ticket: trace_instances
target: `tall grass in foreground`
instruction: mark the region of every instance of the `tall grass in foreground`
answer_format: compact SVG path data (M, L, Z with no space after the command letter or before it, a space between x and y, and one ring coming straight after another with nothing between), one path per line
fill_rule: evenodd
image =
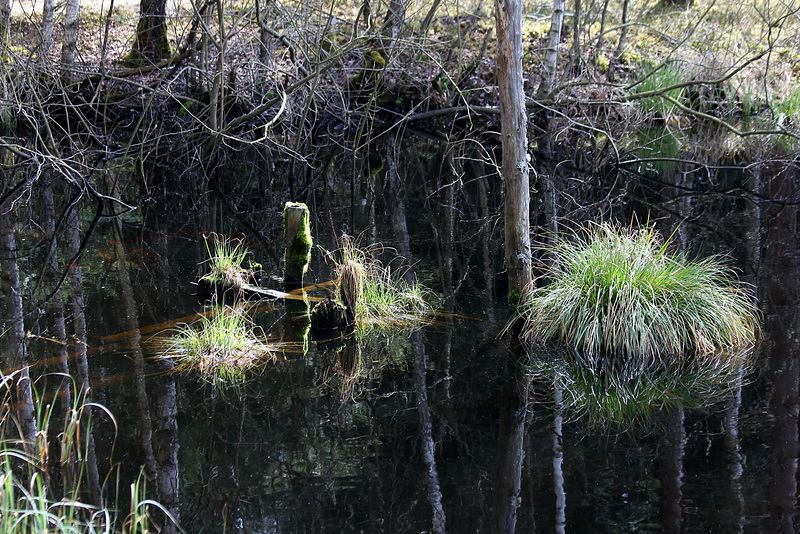
M376 248L362 249L349 236L343 236L340 250L333 254L328 254L334 261L339 279L337 286L337 295L342 304L353 310L357 331L364 333L370 330L376 330L388 333L398 329L413 328L429 324L433 317L435 296L432 292L417 282L410 282L406 280L407 267L402 266L392 271L391 265L385 267L376 256Z
M250 373L265 362L274 360L279 350L279 345L267 342L255 333L260 330L254 326L242 307L222 306L192 323L178 327L171 338L158 340L160 356L164 358L173 358L176 362L176 368L194 371L208 381L218 386L240 384L247 380Z
M552 262L543 266L548 284L531 290L518 311L524 322L522 338L529 342L555 342L563 346L572 347L590 363L603 359L626 360L640 365L667 364L700 355L733 353L754 343L757 330L757 312L751 293L737 282L732 270L713 258L690 261L680 254L670 252L669 241L663 241L652 228L627 229L605 223L593 224L569 238L560 239L545 251Z
M131 505L128 513L87 503L82 500L87 491L83 474L90 421L84 425L80 422L92 408L102 409L111 417L107 410L96 404L86 402L86 395L76 395L74 404L67 412L61 430L53 429L55 403L46 405L40 397L36 397L37 429L35 443L26 443L20 438L13 418L11 393L17 373L0 376L2 404L0 408L0 512L0 533L38 534L42 533L101 534L144 534L158 531L151 518L152 509L157 508L171 521L170 514L157 502L145 499L145 489L141 476L131 487ZM52 450L60 451L60 458L49 458Z

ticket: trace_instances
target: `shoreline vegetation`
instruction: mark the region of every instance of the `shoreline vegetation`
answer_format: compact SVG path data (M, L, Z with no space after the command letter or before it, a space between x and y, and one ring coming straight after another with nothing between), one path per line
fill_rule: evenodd
M91 154L100 146L114 159L151 154L167 144L186 168L198 165L187 149L204 141L204 162L224 157L226 150L258 146L294 159L305 146L330 147L344 139L367 147L406 128L443 141L498 142L494 133L499 113L494 68L494 18L489 4L457 1L429 5L397 14L379 3L367 14L360 5L286 1L267 8L250 2L210 3L194 11L188 3L173 10L164 19L170 52L131 65L129 52L135 28L144 18L127 7L83 9L79 22L81 53L68 65L58 53L65 37L56 23L49 42L44 43L41 12L17 13L10 22L4 56L9 86L2 112L3 145L24 160L43 161L50 145L63 158L77 158L86 169L95 167ZM577 146L584 155L573 159L578 168L593 171L643 163L635 131L643 125L658 125L680 140L702 130L719 138L711 152L731 159L794 150L798 129L800 58L790 36L797 34L793 3L769 10L727 2L625 2L622 6L593 4L576 13L567 13L557 38L558 55L545 55L553 4L526 3L522 25L530 149L536 159L568 157ZM542 71L555 68L552 87L541 87ZM70 176L70 169L54 164L55 173Z

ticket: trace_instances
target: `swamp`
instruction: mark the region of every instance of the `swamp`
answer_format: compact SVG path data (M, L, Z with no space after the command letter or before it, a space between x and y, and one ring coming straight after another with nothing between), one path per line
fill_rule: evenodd
M0 532L208 533L401 532L797 532L800 397L800 232L798 4L663 0L517 2L473 0L318 2L226 0L89 4L0 4L3 55L0 92L0 444ZM305 210L291 232L289 210Z

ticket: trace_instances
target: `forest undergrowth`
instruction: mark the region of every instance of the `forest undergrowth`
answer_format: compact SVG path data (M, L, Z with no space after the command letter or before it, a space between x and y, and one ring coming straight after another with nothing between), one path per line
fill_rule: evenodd
M167 143L176 154L202 143L206 159L213 159L219 147L263 146L303 162L309 151L347 142L357 151L405 128L447 141L497 142L497 92L495 82L493 5L482 1L438 4L283 2L266 4L243 2L170 5L166 19L172 57L133 64L129 60L139 14L131 6L85 5L81 15L78 59L70 68L60 64L56 45L46 61L39 57L41 13L23 9L14 16L6 55L5 131L40 144L55 144L71 157L97 146L115 156L148 155ZM677 133L704 129L721 135L716 154L725 157L794 147L800 94L796 81L800 59L791 37L798 33L797 5L703 1L689 4L640 1L621 5L595 2L569 4L560 30L556 74L551 89L542 96L542 79L554 4L526 2L522 30L532 152L540 159L562 150L581 146L592 161L575 163L592 171L626 158L622 154L635 152L640 140L632 134L645 125L658 125ZM27 147L25 154L48 152L42 147ZM37 131L46 120L50 131ZM53 42L61 37L57 23ZM391 16L400 5L400 18Z

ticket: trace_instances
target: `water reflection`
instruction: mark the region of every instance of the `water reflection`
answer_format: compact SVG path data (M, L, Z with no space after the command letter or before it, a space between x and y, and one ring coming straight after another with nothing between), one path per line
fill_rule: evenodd
M763 257L770 273L761 287L765 310L765 329L770 332L768 365L772 376L773 387L771 405L774 422L772 434L772 465L770 523L772 532L796 532L796 512L798 457L800 453L800 438L798 434L798 416L800 412L800 338L798 332L800 326L798 281L800 277L800 243L798 239L798 220L796 211L782 203L795 201L798 193L796 172L791 168L781 168L772 174L764 186L769 198L775 199L763 215L770 225L765 244Z
M517 355L508 354L508 381L503 390L499 418L500 422L497 467L494 479L494 504L492 532L508 534L516 531L518 509L520 502L522 468L525 454L524 442L526 425L529 417L529 394L531 382L531 375L523 370L517 360ZM525 503L529 506L534 503Z
M306 351L290 352L235 390L216 391L189 374L171 372L153 359L137 337L111 335L128 329L140 332L201 310L190 285L207 254L196 232L212 230L237 237L248 231L231 213L232 205L267 242L280 239L281 178L264 178L265 198L230 199L227 206L213 194L196 202L197 226L178 219L179 210L166 203L161 212L123 221L121 237L105 223L85 253L87 268L69 272L87 275L64 291L67 323L92 346L77 357L77 376L93 386L94 399L107 403L120 422L120 438L112 447L108 432L97 434L98 457L121 461L126 485L144 464L155 473L149 496L160 499L189 532L403 532L662 531L691 528L700 531L796 531L798 378L797 305L797 238L794 178L765 170L759 195L785 199L784 204L709 203L707 198L678 203L674 197L707 183L700 177L670 181L651 205L668 200L676 215L663 224L674 225L690 212L679 237L689 250L734 251L737 264L758 288L764 307L764 343L753 359L764 372L753 378L743 366L717 377L689 370L684 380L671 375L616 375L569 366L569 358L535 354L531 368L519 367L496 337L509 310L503 305L501 235L499 181L481 161L460 161L439 145L414 148L420 160L441 158L427 166L446 170L438 175L408 168L411 157L403 146L384 150L384 171L356 182L356 197L369 199L364 210L345 210L332 198L338 176L331 176L325 201L309 180L312 212L325 249L337 248L333 236L347 227L406 251L419 279L447 296L455 314L422 331L333 346L310 334ZM303 302L265 307L258 324L278 336L304 338ZM112 252L111 240L125 243L118 257L140 247L154 256L137 263L97 269L97 251ZM558 214L560 222L577 214L558 200L563 188L578 192L578 181L554 182L542 222ZM248 241L267 271L279 268L269 249ZM77 248L90 220L69 222ZM326 268L316 256L313 275L328 280ZM748 242L730 247L736 233Z

